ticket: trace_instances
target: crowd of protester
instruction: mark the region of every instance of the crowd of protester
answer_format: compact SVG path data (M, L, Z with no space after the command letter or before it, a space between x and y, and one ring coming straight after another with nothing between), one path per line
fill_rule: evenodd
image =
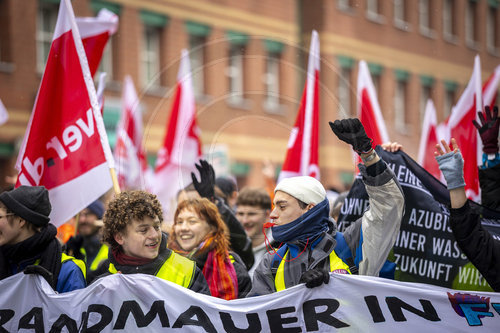
M358 119L344 119L329 123L333 133L352 148L362 159L358 167L371 203L367 211L342 233L337 230L335 219L347 193L340 194L334 202L329 202L324 186L315 178L304 176L287 178L279 182L271 193L265 188L245 187L240 192L234 179L216 177L213 167L203 159L196 166L199 175L192 174L192 184L180 191L172 225L164 228L162 207L155 195L140 190L124 191L105 204L96 200L77 215L58 236L56 227L50 223L51 206L47 189L40 186L22 186L0 194L0 280L20 272L42 275L53 288L60 293L83 288L110 274L149 274L200 293L228 300L272 293L303 283L310 289L329 282L330 273L384 276L395 268L387 259L398 235L404 211L405 199L397 178L372 147L372 142ZM451 147L444 141L437 145L435 155L450 192L450 225L460 248L496 292L500 290L500 241L495 239L481 226L479 214L469 204L464 190L463 159L455 140L451 138ZM497 211L500 206L500 158L498 146L499 121L497 107L491 110L487 107L480 114L481 124L475 122L484 146L483 166L479 167L479 179L482 192L482 203ZM383 148L393 152L403 148L398 143L387 143Z

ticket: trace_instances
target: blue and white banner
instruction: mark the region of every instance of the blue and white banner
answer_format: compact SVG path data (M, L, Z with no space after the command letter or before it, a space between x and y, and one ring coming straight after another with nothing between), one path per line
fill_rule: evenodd
M329 284L311 289L301 285L271 295L228 301L199 294L152 276L139 274L129 275L117 274L103 278L84 289L62 294L55 293L43 278L35 275L25 275L21 273L0 281L0 332L110 332L114 331L133 332L332 332L426 332L498 332L500 325L500 293L478 292L462 292L424 284L408 283L373 277L332 274Z
M493 291L477 270L462 253L455 240L449 222L449 193L446 187L419 165L405 153L400 151L395 153L386 152L377 146L377 152L394 172L401 186L405 196L405 212L401 224L400 232L389 259L397 263L396 279L402 281L426 283L455 289ZM351 223L361 216L369 205L368 196L359 174L342 206L338 222L338 228L342 231ZM500 213L474 203L470 202L472 207L480 212L483 218L482 225L495 237L500 238Z

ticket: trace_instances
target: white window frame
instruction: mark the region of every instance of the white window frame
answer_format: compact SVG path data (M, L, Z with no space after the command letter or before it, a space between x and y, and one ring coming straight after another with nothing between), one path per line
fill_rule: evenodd
M407 82L402 80L397 80L396 83L394 98L394 119L395 127L398 132L402 134L407 134L407 128L408 130L406 115L406 98Z
M266 61L266 72L264 80L265 85L266 89L266 93L264 102L264 106L266 109L273 110L278 109L280 105L280 70L281 56L279 53L275 53L269 52Z
M455 11L454 12L455 5L454 0L443 0L443 36L445 40L452 42L456 42L457 38L454 29L455 21L456 19L454 15Z
M406 11L407 10L406 5L406 0L393 0L394 18L394 25L398 28L407 31L411 30L410 29L409 23L407 22Z
M499 55L499 45L497 45L498 31L496 31L500 28L500 24L498 24L498 9L490 6L487 7L486 22L486 43L488 52L489 52L495 55Z
M39 2L39 5L37 15L37 20L36 43L37 47L36 54L36 65L38 73L43 73L45 68L46 61L47 61L57 20L58 11L58 7L56 5L45 3ZM44 28L48 25L47 29Z
M143 46L141 52L141 72L142 86L151 88L160 86L160 54L161 34L161 30L157 27L145 25L144 27L143 40Z
M367 0L366 3L366 17L367 19L376 23L380 23L381 24L385 22L384 18L383 17L380 12L380 7L381 3L377 0Z
M230 44L229 51L229 56L228 67L226 72L229 79L229 94L228 98L230 103L239 104L243 102L244 98L244 46L234 44Z
M351 68L345 67L341 67L339 71L338 82L338 115L343 118L348 117L353 117L352 111L351 98Z
M454 105L455 101L455 91L451 90L446 90L445 93L444 98L444 102L443 115L445 119L451 114L451 110Z
M475 40L477 25L476 27L477 22L476 17L477 5L475 1L467 0L465 8L465 38L467 47L476 48L477 41Z
M433 37L433 32L431 18L431 4L430 0L419 0L418 4L419 16L419 30L422 35L429 37Z
M190 50L189 54L192 72L193 91L196 98L204 96L205 87L204 82L204 62L205 58L204 51L204 45L207 38L203 36L189 35L189 42Z
M432 87L423 85L421 87L420 102L419 123L421 129L425 115L425 111L428 99L430 99L432 95Z

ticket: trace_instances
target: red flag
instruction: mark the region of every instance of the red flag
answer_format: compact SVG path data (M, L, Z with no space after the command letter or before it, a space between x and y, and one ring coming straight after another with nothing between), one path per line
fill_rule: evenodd
M120 121L117 128L117 141L114 154L117 167L117 176L121 188L136 189L144 188L149 190L149 179L151 171L148 165L145 151L142 144L143 134L143 124L141 111L139 107L139 100L131 77L126 75L123 89L122 98L122 112Z
M96 73L109 37L117 31L119 17L107 9L103 8L98 13L97 17L78 17L76 20L87 58L92 77Z
M358 103L357 108L357 114L369 138L373 139L372 145L375 146L389 141L389 137L386 128L384 119L380 107L373 82L367 65L365 61L360 61L359 65L357 85L357 99Z
M16 186L23 185L44 185L49 191L49 195L52 206L51 221L56 226L60 225L108 190L112 185L109 168L113 166L113 161L97 100L95 89L84 52L80 52L83 48L72 8L69 0L65 0L60 3L58 18L52 43L47 62L34 107L17 161L16 167L20 172Z
M430 98L427 102L422 127L422 131L418 155L418 163L431 174L439 180L441 177L441 172L434 156L435 146L438 142L437 129L437 123L436 110L434 104Z
M167 219L172 217L173 212L175 209L175 199L178 191L191 183L190 173L195 170L195 164L201 156L201 142L199 138L200 132L196 119L195 101L192 83L192 77L188 50L182 50L180 66L177 78L177 84L175 94L173 100L172 108L163 146L158 152L152 192L157 195L164 208L164 213Z
M481 72L479 55L475 59L473 72L468 84L457 103L453 108L447 123L449 132L449 138L455 138L463 156L464 160L464 177L466 185L465 189L468 197L476 202L480 199L478 175L477 164L478 166L478 158L480 139L476 129L472 124L472 120L477 118L477 111L482 110Z
M319 164L319 80L320 59L319 40L317 32L313 29L311 40L307 76L305 85L297 117L288 142L288 148L284 163L277 182L285 178L296 176L309 176L320 179Z

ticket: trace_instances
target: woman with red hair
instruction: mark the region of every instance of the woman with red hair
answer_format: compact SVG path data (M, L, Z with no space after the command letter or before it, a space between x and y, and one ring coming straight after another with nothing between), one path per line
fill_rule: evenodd
M239 298L244 298L251 288L251 280L243 262L237 254L230 252L229 235L228 229L221 217L215 205L206 198L200 199L189 199L179 203L174 216L174 221L168 242L168 247L177 253L194 260L202 271L208 283L212 296L228 300Z

